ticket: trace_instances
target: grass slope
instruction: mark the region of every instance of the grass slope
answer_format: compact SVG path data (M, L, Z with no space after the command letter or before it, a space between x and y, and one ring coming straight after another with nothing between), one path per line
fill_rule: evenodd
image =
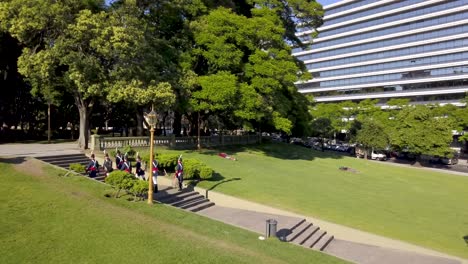
M111 191L108 186L78 176L68 177L57 177L60 172L50 167L42 168L42 164L37 161L23 161L19 159L0 159L0 263L198 263L344 263L340 260L317 252L274 240L259 241L256 234L180 210L157 204L150 206L143 202L130 202L123 199L107 198L103 195Z
M195 157L202 160L215 169L221 176L219 180L199 182L198 186L228 194L341 224L378 234L410 242L462 257L468 259L468 246L464 239L468 234L468 177L464 177L426 170L393 166L380 162L375 162L316 151L288 144L267 144L265 145L198 152L185 152L184 157ZM236 162L218 157L220 150L234 155L238 158ZM340 165L356 169L358 173L339 171Z

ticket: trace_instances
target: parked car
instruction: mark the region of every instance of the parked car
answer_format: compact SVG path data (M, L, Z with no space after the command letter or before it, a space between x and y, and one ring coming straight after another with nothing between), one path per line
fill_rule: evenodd
M441 163L447 165L454 165L458 163L458 160L459 156L458 152L456 152L452 155L454 156L450 158L448 157L444 157L440 159Z

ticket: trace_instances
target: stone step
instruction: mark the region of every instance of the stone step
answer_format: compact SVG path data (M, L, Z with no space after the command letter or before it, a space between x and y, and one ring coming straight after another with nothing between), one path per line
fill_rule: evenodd
M69 162L57 161L53 161L51 162L47 162L53 165L65 168L69 168L70 164L75 164L73 163L80 164L86 166L88 165L89 161L81 161Z
M305 246L309 248L313 248L315 244L316 245L319 242L321 238L325 236L327 232L319 229L309 238L307 242L303 244Z
M75 159L80 158L89 159L86 155L82 154L67 154L69 155L64 155L48 156L36 157L36 158L46 162L53 161L64 160L71 159Z
M159 198L159 201L163 203L169 204L180 201L185 198L191 196L199 195L198 193L194 192L183 192L183 191L177 194L170 194Z
M303 245L320 230L320 227L312 225L309 229L300 236L294 241L292 242L295 242L299 244L299 245Z
M334 238L334 236L329 234L325 234L312 248L317 249L315 250L323 251L331 242Z
M204 203L209 202L209 200L203 197L198 197L200 198L195 199L181 205L177 206L178 207L182 209L185 209L190 210L190 208L192 208Z
M216 204L212 202L207 199L206 198L205 202L194 207L192 207L189 209L187 210L194 212L198 212L202 210L206 209L215 205Z
M286 236L286 241L290 242L291 241L295 239L299 236L304 232L305 232L307 228L309 228L312 224L309 223L304 219L290 229L290 233Z
M195 201L203 200L205 199L204 196L197 194L199 195L195 195L187 196L180 200L172 203L169 204L176 207L182 207Z

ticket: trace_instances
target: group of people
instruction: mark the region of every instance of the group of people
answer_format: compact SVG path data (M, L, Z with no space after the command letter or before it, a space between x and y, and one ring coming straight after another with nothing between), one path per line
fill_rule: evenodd
M121 151L117 149L115 159L116 169L118 170L125 171L131 174L132 172L132 165L128 158L126 154L122 156ZM94 154L91 154L91 159L86 168L88 175L92 178L96 177L98 173L100 165L96 159ZM182 156L179 156L175 172L174 179L178 181L179 190L182 190L183 174L183 169ZM142 180L147 180L145 177L145 172L142 167L142 163L141 158L137 152L134 176ZM152 162L152 177L155 192L158 192L157 179L158 173L159 171L158 166L158 162L155 156ZM105 157L103 165L104 170L107 176L114 170L112 161L110 158L108 153L105 153Z

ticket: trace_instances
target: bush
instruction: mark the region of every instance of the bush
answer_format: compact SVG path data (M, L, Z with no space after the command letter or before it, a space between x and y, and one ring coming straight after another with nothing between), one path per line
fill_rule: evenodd
M69 165L69 169L73 171L78 173L83 174L86 172L86 166L78 163L73 163Z
M137 200L137 197L140 197L141 200L144 196L146 192L147 193L149 189L149 186L147 181L140 180L136 180L133 185L131 189L131 191L134 195L135 196L135 200Z
M183 164L184 166L184 179L207 179L211 178L214 172L212 168L208 167L207 165L200 161L196 159L186 159Z
M130 174L127 172L118 170L114 170L114 171L110 173L108 177L106 177L105 182L109 184L118 190L115 196L117 199L119 196L119 194L122 189L128 191L126 192L130 192L130 191L137 180L134 175Z
M214 171L211 167L209 167L206 165L205 165L200 168L200 170L199 175L200 179L204 180L211 179L213 177Z

